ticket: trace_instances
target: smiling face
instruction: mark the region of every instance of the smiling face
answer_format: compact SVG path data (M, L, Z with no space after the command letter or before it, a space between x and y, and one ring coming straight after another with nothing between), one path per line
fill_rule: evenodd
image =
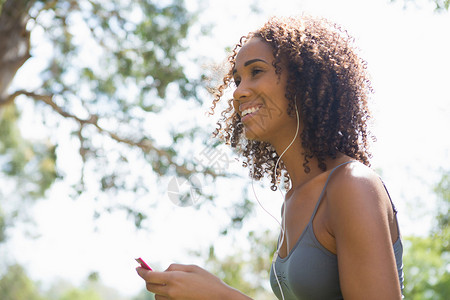
M234 107L237 113L241 116L241 120L244 125L246 138L250 139L268 142L273 144L274 140L284 136L288 136L292 139L292 130L295 130L297 123L296 119L289 117L287 113L288 101L285 95L287 80L287 72L283 68L280 76L276 73L273 64L274 58L271 46L259 38L254 37L247 42L240 50L236 57L235 68L233 71L233 77L236 85L236 89L233 94L234 100Z

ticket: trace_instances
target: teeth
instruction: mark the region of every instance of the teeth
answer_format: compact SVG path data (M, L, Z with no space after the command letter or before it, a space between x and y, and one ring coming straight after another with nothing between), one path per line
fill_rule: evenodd
M247 109L242 112L242 117L243 117L248 114L258 111L261 108L259 107L255 107Z

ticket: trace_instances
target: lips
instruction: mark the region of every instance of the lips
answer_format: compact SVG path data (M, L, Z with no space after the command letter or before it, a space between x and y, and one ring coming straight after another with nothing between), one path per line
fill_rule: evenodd
M248 105L241 110L241 121L243 122L247 119L254 115L261 109L262 105L260 104L256 105Z

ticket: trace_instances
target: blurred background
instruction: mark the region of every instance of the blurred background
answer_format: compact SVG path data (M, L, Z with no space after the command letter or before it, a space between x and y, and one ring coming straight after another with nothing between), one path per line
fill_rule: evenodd
M68 300L88 299L131 300L154 299L136 273L134 257L143 257L155 270L165 270L172 262L200 265L255 299L273 299L268 282L268 272L279 229L277 222L283 197L279 192L271 192L268 180L252 183L241 159L226 146L211 137L218 115L209 116L213 92L225 72L227 54L241 36L259 27L272 15L299 15L306 13L325 17L342 25L355 38L362 57L367 61L375 92L371 102L375 118L372 129L378 140L373 145L372 167L382 176L399 211L398 217L404 241L405 299L447 299L450 294L449 219L450 193L450 20L448 0L317 0L287 1L236 0L222 1L194 0L46 0L0 0L0 299L11 300L57 299Z

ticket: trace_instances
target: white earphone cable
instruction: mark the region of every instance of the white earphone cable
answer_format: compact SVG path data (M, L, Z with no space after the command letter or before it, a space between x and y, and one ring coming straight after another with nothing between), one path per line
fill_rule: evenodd
M277 282L282 298L282 300L285 300L284 294L281 285L280 281L276 272L275 263L277 258L279 254L280 249L284 241L286 226L286 210L285 203L283 204L282 215L282 222L280 223L277 218L270 213L262 204L259 200L256 194L254 187L253 181L253 175L252 179L251 183L253 192L256 199L261 208L277 222L281 229L281 236L279 240L277 248L272 259L272 267L273 273ZM296 113L297 121L297 127L295 135L291 142L279 157L275 165L275 169L274 174L276 179L277 173L277 169L279 162L281 158L292 145L297 137L299 130L299 117L296 98L294 102L295 104ZM284 195L280 188L280 192L283 198L284 203ZM254 175L254 162L253 164L253 173ZM287 245L287 249L289 250L289 245Z

